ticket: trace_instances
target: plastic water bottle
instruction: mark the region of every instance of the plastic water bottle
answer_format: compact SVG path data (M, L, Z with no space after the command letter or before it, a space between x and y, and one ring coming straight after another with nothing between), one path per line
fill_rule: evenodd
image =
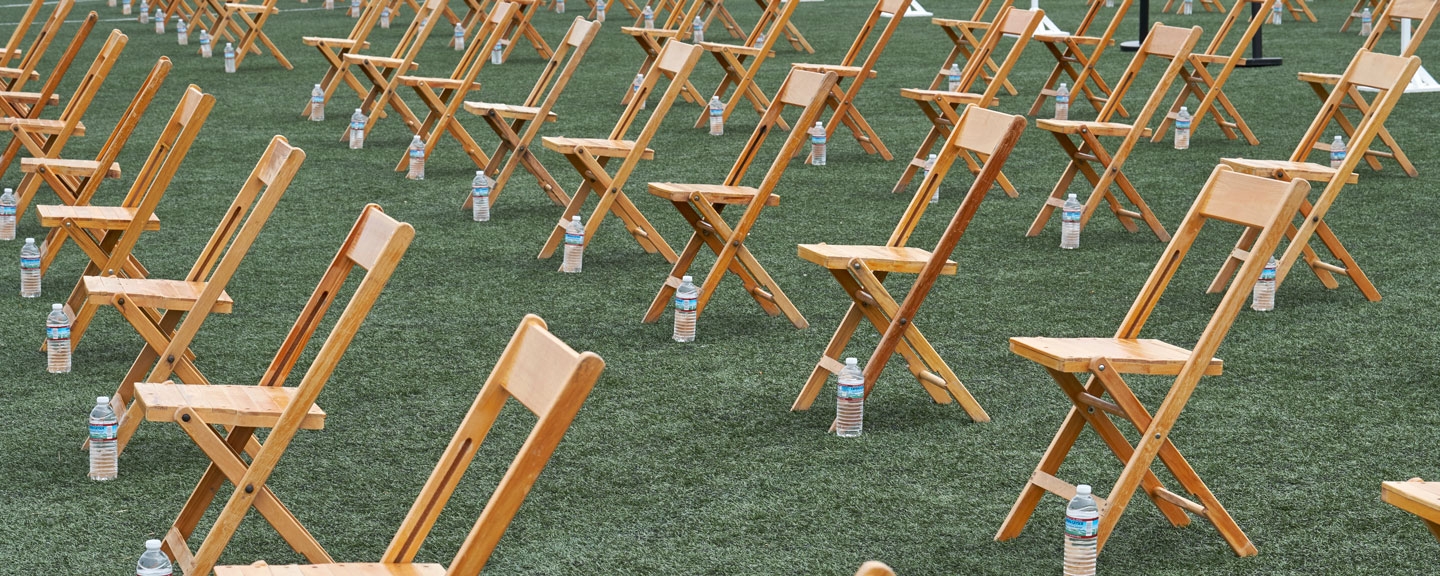
M571 216L571 221L566 227L564 245L563 259L560 271L568 273L580 273L582 269L582 264L585 234L585 230L579 215Z
M708 105L709 115L709 134L713 136L719 136L724 134L724 105L717 96L713 96Z
M453 46L455 51L464 51L465 43L465 29L462 23L456 23L453 33Z
M938 158L936 154L930 154L924 164L923 171L922 182L923 184L924 179L928 179L936 164ZM930 199L930 204L938 204L940 198L938 185L936 187Z
M1266 312L1274 309L1274 301L1276 289L1276 281L1278 261L1272 256L1263 269L1253 289L1251 308L1256 311Z
M863 427L864 376L855 357L845 359L845 365L838 376L836 426L836 435L843 438L857 437L861 435Z
M758 34L755 44L756 48L764 45L766 39L766 35L763 31Z
M47 364L49 373L68 373L71 369L71 348L70 344L71 320L64 311L62 304L55 303L47 317L46 332Z
M958 63L952 63L951 67L945 72L947 77L947 87L948 91L955 92L960 91L962 78L961 71Z
M1339 169L1345 161L1347 151L1345 143L1341 135L1336 134L1332 142L1330 154L1330 166L1334 169Z
M1369 36L1372 30L1372 15L1368 6L1362 10L1361 17L1361 24L1359 32L1359 36Z
M475 177L472 181L471 194L473 203L472 210L472 217L475 222L487 222L490 218L490 196L494 181L486 175L483 170L477 170Z
M309 120L316 122L324 121L325 116L325 95L323 90L321 84L315 84L310 95L310 111Z
M674 319L673 340L677 342L694 342L696 334L696 320L698 312L698 305L699 289L693 282L692 276L685 275L676 291L674 299L675 314Z
M361 11L361 0L351 0L350 5L349 11L352 18L359 18Z
M563 14L565 11L565 0L556 0L554 9L557 14Z
M382 9L379 22L382 29L389 29L391 22L391 10L388 6Z
M141 0L139 7L139 12L138 19L139 23L144 24L148 23L150 14L148 0Z
M704 24L698 16L694 18L691 26L692 36L692 42L697 44L703 42L704 42Z
M176 28L178 45L188 45L189 36L188 38L188 28L183 18L177 20L177 24Z
M117 449L118 419L115 412L110 408L108 396L96 397L96 404L90 413L88 425L89 431L89 479L99 481L114 480L118 476L117 457Z
M1113 8L1114 6L1114 0L1106 0L1105 5L1106 8Z
M424 143L420 135L415 134L408 148L409 160L409 165L407 175L407 179L414 180L423 180L425 177L425 154Z
M2 195L0 193L0 239L5 241L14 240L16 229L16 214L18 201L11 188L5 188Z
M224 64L224 71L227 73L236 73L236 55L232 43L227 42L223 50Z
M1174 127L1174 148L1177 150L1185 150L1189 148L1192 117L1188 111L1188 107L1182 106L1177 115Z
M637 74L632 84L632 92L637 99L640 95L643 85L645 79L643 74ZM646 101L642 98L640 105L640 109L643 110L646 108Z
M826 165L827 141L827 137L825 129L822 122L817 121L811 129L807 132L809 136L811 147L811 164L817 166L822 166Z
M1076 494L1067 507L1065 519L1065 538L1063 575L1068 576L1093 576L1096 571L1097 546L1100 515L1089 485L1082 484L1076 487Z
M1193 0L1183 0L1181 8L1181 15L1193 15Z
M1060 87L1056 90L1055 99L1055 110L1054 119L1063 121L1068 119L1068 113L1070 98L1070 92L1066 83L1061 83Z
M161 540L150 539L145 542L146 551L141 555L137 564L136 576L173 576L173 569L171 561L161 550L162 544Z
M596 0L595 8L596 12L596 21L602 23L605 21L607 4L605 0Z
M654 23L655 17L654 12L649 3L647 3L642 11L643 28L650 29L654 28Z
M504 41L500 41L494 45L490 54L490 63L497 65L503 64L504 58Z
M132 9L130 1L126 0L121 6L122 11L122 15L125 16L131 15Z
M154 18L155 22L154 25L156 34L161 35L165 34L165 22L166 18L162 9L156 8L154 12Z
M117 6L117 0L108 0L107 2L107 6L112 8Z
M365 134L365 126L367 122L367 118L360 108L356 108L350 119L350 124L349 145L350 149L363 149Z
M1062 207L1061 232L1061 241L1060 248L1065 249L1078 249L1081 227L1081 219L1084 207L1078 200L1075 194L1070 194Z
M1282 11L1281 2L1277 1L1272 7L1270 23L1274 25L1281 25L1283 21L1282 16Z
M200 50L202 58L211 58L213 54L211 37L206 30L202 29L199 36Z
M34 298L41 296L41 289L40 252L33 238L26 238L21 250L20 261L20 296L27 298Z
M328 10L333 10L334 6L334 0L324 0L322 5L323 9Z

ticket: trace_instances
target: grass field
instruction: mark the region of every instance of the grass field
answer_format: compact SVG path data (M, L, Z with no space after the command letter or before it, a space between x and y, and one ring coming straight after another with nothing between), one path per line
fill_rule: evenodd
M250 383L258 379L360 208L373 201L419 231L405 259L319 401L330 416L324 431L299 434L269 484L338 561L376 560L521 316L537 312L566 342L606 358L606 372L487 566L493 574L849 574L865 559L885 560L904 574L1055 574L1060 568L1062 500L1048 497L1021 538L1000 544L991 539L1069 405L1041 369L1007 352L1007 337L1111 335L1163 247L1151 235L1126 233L1110 216L1098 213L1075 252L1058 250L1058 223L1034 239L1022 234L1064 165L1061 149L1032 123L1006 168L1022 197L992 193L954 254L961 273L941 279L916 321L994 419L975 425L955 406L934 405L896 362L885 371L867 409L867 433L856 441L828 436L833 388L807 413L787 410L844 311L846 296L821 269L795 258L797 242L883 243L909 198L888 193L904 165L864 155L844 131L836 133L828 167L793 164L780 186L781 205L765 210L748 244L812 324L804 331L762 314L731 278L710 303L693 346L670 342L669 314L653 326L638 321L669 268L608 221L588 251L583 275L564 275L535 256L559 213L523 172L515 177L486 225L458 209L474 169L452 139L442 143L420 183L392 171L410 136L395 118L383 119L362 152L336 142L356 97L342 90L321 124L297 116L323 66L301 35L344 36L353 22L342 13L287 0L267 31L296 64L292 72L257 54L234 75L98 2L81 0L71 19L97 9L103 19L60 93L68 95L112 26L130 33L130 44L66 156L91 158L158 56L176 60L170 79L120 161L129 172L140 164L185 86L193 82L218 98L216 109L160 207L163 229L143 237L136 253L156 277L182 277L269 138L281 133L308 152L307 161L230 287L236 311L211 317L194 343L199 365L215 383ZM1221 352L1226 374L1202 382L1172 437L1260 549L1257 558L1236 558L1207 522L1172 529L1148 502L1132 505L1099 561L1108 574L1434 574L1440 548L1415 519L1379 501L1380 481L1440 476L1440 402L1436 278L1434 177L1440 170L1431 110L1440 96L1416 93L1403 99L1388 124L1423 174L1412 180L1390 164L1346 190L1327 218L1385 296L1370 304L1348 283L1329 292L1308 271L1296 270L1271 313L1242 312ZM85 261L72 246L46 277L42 299L19 299L15 265L0 269L0 326L0 573L124 574L150 538L163 534L205 466L205 458L176 426L144 425L124 456L118 481L90 483L79 441L93 397L111 392L142 343L113 309L100 312L67 375L49 375L37 350L48 305L66 295ZM1227 87L1263 144L1224 141L1213 125L1201 125L1188 152L1142 142L1125 168L1167 227L1174 229L1218 157L1285 158L1320 105L1294 73L1341 71L1362 39L1336 30L1350 2L1316 0L1320 24L1286 22L1265 31L1266 54L1286 59L1282 67L1238 70ZM632 177L629 194L677 250L689 233L677 212L643 190L645 181L720 182L757 116L741 110L719 139L688 127L699 108L678 103L653 144L658 154ZM950 45L937 28L918 18L904 21L858 104L898 158L909 157L928 125L898 89L925 85ZM561 102L546 135L603 136L613 123L641 53L612 17ZM506 413L419 558L447 563L533 421L514 409ZM1202 238L1145 333L1182 345L1193 343L1219 300L1202 292L1237 230L1218 227ZM808 56L782 46L760 76L767 92L779 85L790 61L838 62L872 5L868 0L830 0L800 6L794 19L818 51ZM543 62L523 43L509 62L483 71L483 99L514 102L527 93ZM227 563L300 560L254 513L221 557ZM1086 433L1061 475L1106 494L1120 468L1093 434ZM1042 47L1031 46L1012 78L1022 95L1002 98L1001 111L1023 113L1052 63ZM971 178L956 172L913 244L929 247ZM422 72L442 74L457 60L440 32L421 56ZM570 14L539 13L535 25L553 44L582 4L573 0ZM1045 7L1063 28L1079 21L1082 2L1050 0ZM375 32L373 53L388 53L410 19L407 12L392 30ZM1158 401L1169 381L1136 377L1130 382L1149 403ZM720 69L707 55L694 74L701 91L717 83ZM567 187L579 181L558 155L536 151ZM929 0L938 16L967 17L974 4ZM1130 56L1111 49L1100 66L1107 80L1116 78ZM116 203L130 184L129 175L104 187L97 203ZM729 7L747 27L759 14L753 3L733 0ZM1162 18L1213 30L1220 15ZM867 357L876 335L863 331L848 353ZM462 119L488 149L495 142L477 118ZM15 22L24 8L18 2L0 8L0 21ZM44 235L33 215L25 216L20 237ZM1120 36L1135 35L1134 9ZM1072 118L1094 114L1077 101Z

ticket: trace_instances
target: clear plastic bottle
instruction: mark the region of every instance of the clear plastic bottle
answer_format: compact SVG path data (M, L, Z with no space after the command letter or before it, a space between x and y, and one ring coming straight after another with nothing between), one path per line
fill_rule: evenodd
M146 24L149 23L149 18L150 14L148 0L141 0L139 7L138 21L142 24Z
M595 8L596 14L596 22L602 23L605 22L607 5L606 0L596 0Z
M1339 169L1343 164L1345 160L1347 152L1347 148L1342 136L1337 134L1334 138L1331 144L1330 157L1330 166L1334 169Z
M1278 261L1272 256L1263 269L1253 289L1251 308L1256 311L1266 312L1274 309Z
M477 170L475 177L472 181L471 194L473 203L472 210L472 217L474 222L487 222L490 218L490 196L494 181L482 170Z
M70 342L71 320L64 310L62 304L55 303L47 317L46 330L47 370L51 373L67 373L71 371L71 347Z
M351 0L350 2L349 13L351 17L357 19L360 17L361 9L361 0Z
M704 38L704 23L697 15L694 19L691 25L692 42L697 44L705 41Z
M672 338L677 342L691 342L695 341L699 290L693 282L692 276L685 275L675 293L674 300L674 326Z
M1189 148L1192 119L1187 106L1182 106L1177 115L1174 127L1174 148L1177 150L1185 150Z
M585 229L579 215L571 216L571 221L566 227L564 242L563 262L559 271L569 273L581 273L585 235Z
M1069 194L1062 207L1061 230L1061 239L1060 248L1065 249L1076 249L1079 245L1081 226L1081 221L1084 205L1078 201L1076 194Z
M101 396L96 398L96 404L90 413L88 425L89 431L89 479L97 481L106 481L115 479L118 475L117 452L118 419L115 412L111 409L108 397Z
M227 73L236 73L236 56L234 48L231 43L227 42L223 50L224 64L224 71Z
M319 122L325 120L325 95L323 90L321 84L315 84L310 95L310 112L309 117L310 121Z
M5 188L2 195L0 193L0 239L5 241L14 240L16 229L16 216L18 200L14 194L12 188Z
M465 29L462 23L457 22L453 31L453 40L452 44L455 51L464 51L465 45Z
M655 14L649 3L647 3L642 11L642 17L643 27L647 29L653 29L655 22Z
M141 555L137 563L136 576L173 576L173 568L170 560L161 549L162 545L161 539L150 539L145 542L146 551Z
M382 9L379 22L382 29L390 29L391 25L391 10L388 6Z
M945 71L947 78L947 91L956 92L961 89L962 74L958 63L952 63L951 67Z
M334 6L334 0L325 0L322 4L323 9L328 10L333 10Z
M923 169L922 182L929 177L935 166L938 158L936 154L930 154L924 164ZM930 204L938 204L940 197L939 188L937 185L930 199Z
M420 135L415 134L408 148L409 162L407 178L411 180L424 180L425 176L425 152L424 143Z
M1070 92L1066 83L1061 83L1055 94L1055 110L1054 119L1063 121L1068 119L1068 113L1070 98Z
M1064 565L1063 572L1064 576L1093 576L1096 572L1097 546L1100 514L1089 485L1082 484L1076 487L1076 494L1067 507L1065 521Z
M556 14L565 14L565 0L556 0L554 7Z
M724 134L724 105L717 96L713 96L708 104L709 116L709 134L713 136L719 136Z
M177 22L176 28L178 45L184 46L188 44L189 39L188 28L183 18L179 18Z
M132 14L132 6L130 0L125 0L121 5L122 16L128 16Z
M639 97L645 79L643 74L637 74L632 84L632 89L633 97ZM646 108L646 101L642 99L640 106L642 110Z
M1181 15L1193 15L1193 0L1183 0L1181 7Z
M199 34L200 50L202 58L211 58L213 54L212 43L211 37L206 30L202 29Z
M1359 35L1363 37L1369 36L1372 30L1372 25L1373 19L1369 7L1365 7L1362 11L1360 20L1361 20Z
M1272 7L1270 20L1270 24L1275 25L1280 25L1283 23L1281 2L1277 0Z
M503 64L504 58L504 41L496 43L493 47L490 54L490 63L497 65Z
M758 34L755 44L756 47L760 47L764 45L766 39L766 35L763 31Z
M1106 8L1113 8L1114 6L1114 0L1106 0L1105 5Z
M350 119L349 149L363 149L364 145L365 131L365 126L368 120L360 108L356 108Z
M26 238L21 250L20 261L20 293L23 298L34 298L40 296L42 283L40 267L41 254L33 238Z
M117 6L117 0L107 0L107 6L113 8Z
M162 9L156 8L153 15L155 31L157 35L163 35L165 32L165 22L166 18Z
M864 376L855 357L845 359L845 366L838 375L837 397L836 432L837 436L847 438L860 436L863 428Z
M823 123L817 121L814 125L807 133L809 136L811 147L811 164L817 166L824 166L827 162L827 135Z

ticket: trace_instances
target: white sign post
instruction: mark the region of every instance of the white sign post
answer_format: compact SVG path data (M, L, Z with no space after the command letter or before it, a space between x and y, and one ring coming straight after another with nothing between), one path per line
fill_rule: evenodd
M1068 33L1060 29L1048 16L1042 16L1042 20L1036 31L1037 34L1064 35ZM1039 10L1039 0L1030 0L1030 10Z

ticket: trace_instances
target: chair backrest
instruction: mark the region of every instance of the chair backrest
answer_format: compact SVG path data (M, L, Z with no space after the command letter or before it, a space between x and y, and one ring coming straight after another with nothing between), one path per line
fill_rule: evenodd
M37 103L33 106L29 117L36 118L43 105L59 88L61 82L85 43L98 20L97 12L91 11L81 22L65 51L55 65L38 94ZM18 90L20 84L16 83L12 89Z
M548 331L545 322L536 315L527 315L509 342L383 556L382 563L411 563L508 399L512 398L539 418L445 573L449 576L477 576L589 394L605 366L602 358L592 352L578 353Z
M1080 24L1070 33L1077 36L1089 35L1089 29L1099 18L1102 12L1110 9L1103 6L1105 2L1088 2L1089 6ZM1114 8L1114 12L1106 28L1102 33L1102 37L1108 39L1113 37L1131 5L1134 0L1120 0Z
M808 139L807 129L817 121L824 109L827 96L839 78L832 72L819 73L792 68L760 120L724 181L725 185L738 186L757 157L766 139L776 128L786 107L793 106L802 108L786 139L759 186L759 193L747 207L741 223L735 226L736 231L747 230L778 184L780 178Z
M534 130L543 124L546 118L576 71L600 29L600 23L587 21L582 17L577 16L561 41L556 47L531 91L524 101L523 106L537 108L536 120L533 124Z
M1131 136L1137 139L1155 112L1162 104L1171 85L1184 70L1184 66L1199 40L1202 32L1201 27L1183 28L1171 27L1156 23L1151 29L1122 75L1114 86L1108 99L1097 115L1096 121L1110 121L1121 105L1125 95L1139 77L1145 62L1152 57L1167 60L1169 64L1155 87L1146 100L1143 109L1129 119L1134 129Z
M367 3L346 38L354 43L350 50L355 51L360 50L380 20L381 13L392 3L384 0Z
M887 565L881 562L875 561L867 561L858 569L855 576L895 576L895 572Z
M1358 88L1374 90L1377 94L1372 97L1369 110L1356 125L1346 148L1358 151L1368 150L1370 144L1402 95L1420 64L1419 56L1402 57L1370 52L1361 48L1356 54L1318 112L1290 159L1297 162L1305 161L1313 150L1313 143L1319 142L1330 123L1352 105L1346 103L1350 92ZM1355 153L1346 155L1344 163L1339 170L1339 174L1349 174L1365 154Z
M17 75L4 83L6 90L21 91L45 54L50 44L55 38L74 4L74 0L60 0L35 37L27 50L20 58ZM26 12L18 28L16 32L22 36L30 24L25 18L33 19L33 10L40 5L41 0L36 0ZM19 47L13 49L7 46L5 55L0 62L0 66L5 66ZM65 68L58 67L59 75L63 75ZM11 43L16 44L17 38L12 37ZM60 65L68 68L68 63L61 62ZM85 28L84 32L87 37L89 29Z
M97 173L103 173L116 160L151 103L170 72L172 64L168 57L162 56L156 63L105 142L96 157ZM129 200L136 194L133 186L124 206L133 207ZM92 193L102 178L94 177L95 183L86 192ZM89 203L88 194L79 199L81 205ZM142 173L141 177L134 182L139 185L144 178Z
M1410 44L1402 48L1400 55L1406 57L1413 56L1436 18L1437 13L1440 13L1440 0L1391 0L1375 20L1371 32L1362 48L1369 51L1374 51L1380 39L1392 23L1398 26L1401 19L1412 19L1412 30Z
M21 44L28 32L29 28L38 16L46 0L32 0L26 11L18 22L10 37L3 48L4 53L0 55L0 66L8 66L10 61L15 58L18 53ZM66 2L57 2L57 11L61 5ZM30 52L26 52L23 56L28 56Z
M987 18L986 15L990 9L993 0L981 0L969 20L972 22L989 22L994 20L994 18ZM1013 0L1001 0L996 7L996 17L1006 9L1013 5Z
M473 42L467 47L461 59L456 65L450 76L450 80L459 80L463 84L457 93L465 94L480 72L489 61L490 53L498 43L504 39L511 22L518 13L518 4L514 2L501 1L485 17L482 24L475 34ZM457 108L461 99L452 98L452 102Z
M396 68L398 74L403 74L407 72L427 40L431 32L436 26L439 14L446 6L448 0L425 0L419 7L413 20L392 52L390 58L403 60L403 66Z
M983 93L980 105L987 107L993 104L999 91L1044 18L1043 10L1021 10L1006 6L1000 12L966 62L961 79L961 91L970 91L977 82L983 81L987 71L986 67L997 50L1001 37L1010 36L1014 41L1005 57L989 80Z
M90 67L77 86L71 98L57 119L65 124L65 137L78 124L111 71L128 41L128 36L115 28L97 54Z
M1115 338L1136 339L1205 223L1212 219L1240 225L1256 232L1256 239L1235 281L1231 283L1179 373L1169 395L1155 415L1156 422L1173 422L1227 334L1250 291L1290 225L1311 186L1303 180L1283 181L1238 173L1223 165L1217 165L1160 258L1116 333Z
M910 6L912 0L878 0L840 64L842 66L858 66L863 69L857 80L868 75L883 52L894 33L903 19L902 15ZM877 28L882 18L886 20L878 37L871 42L871 36ZM863 52L864 58L860 64L855 64L861 57ZM868 45L869 51L865 52Z
M1260 28L1265 24L1274 4L1281 0L1236 0L1202 54L1211 56L1228 55L1226 68L1232 68L1242 60L1246 51L1250 48L1251 41ZM1249 17L1249 21L1243 32L1227 49L1225 41L1236 24L1243 17ZM1252 17L1252 11L1248 7L1252 4L1259 4Z
M669 41L664 44L649 74L644 79L638 92L634 95L607 139L616 140L625 140L631 126L645 107L649 96L663 77L667 79L669 83L640 132L634 139L634 161L638 161L640 155L663 121L673 103L683 90L691 73L703 52L695 45L676 41ZM627 158L627 163L633 162Z

